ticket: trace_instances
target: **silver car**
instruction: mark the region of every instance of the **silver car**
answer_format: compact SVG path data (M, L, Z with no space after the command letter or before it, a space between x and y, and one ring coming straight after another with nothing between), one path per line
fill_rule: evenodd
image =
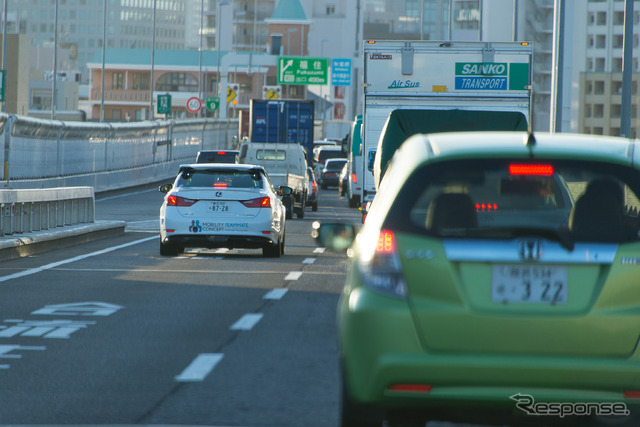
M181 166L174 183L160 186L159 190L166 195L160 210L160 254L164 256L176 256L188 247L207 248L239 248L262 249L264 257L278 257L285 252L285 224L286 212L280 197L291 192L291 187L281 187L275 190L265 170L260 166L240 164L192 164Z

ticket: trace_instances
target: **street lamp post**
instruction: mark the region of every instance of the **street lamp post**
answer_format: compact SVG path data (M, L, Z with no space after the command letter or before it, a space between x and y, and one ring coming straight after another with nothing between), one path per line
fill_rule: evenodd
M217 84L216 91L216 95L220 100L220 89L221 91L220 82L220 61L221 39L221 33L220 29L221 25L221 20L220 13L221 15L222 6L231 4L229 0L223 0L218 2L217 6L216 19L216 42L217 46L216 49L217 53L217 57L216 68L217 66L216 77ZM218 109L218 117L220 117L220 106ZM222 103L219 104L222 105Z
M326 110L326 108L324 94L324 85L325 87L324 83L321 87L321 92L322 104L321 102L322 110L322 128L323 136L325 133ZM324 57L324 44L330 40L326 38L321 39L321 57L325 58Z
M291 34L298 31L297 30L296 28L289 28L287 34L287 55L291 56ZM286 90L287 98L290 98L290 85L287 85Z
M201 0L201 10L200 31L200 35L199 58L199 65L198 88L198 96L201 100L203 99L202 94L202 61L203 39L203 35L204 13L204 0ZM201 115L202 108L197 114Z

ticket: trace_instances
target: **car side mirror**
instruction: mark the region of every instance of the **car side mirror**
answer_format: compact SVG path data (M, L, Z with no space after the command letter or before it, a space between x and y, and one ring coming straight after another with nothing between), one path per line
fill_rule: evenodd
M291 187L285 186L280 186L278 190L279 195L282 196L290 195L293 193L293 189Z
M312 226L312 236L315 240L318 246L324 247L336 252L344 252L348 250L354 242L356 235L356 230L353 224L337 223L322 223L315 221Z
M158 188L160 192L165 194L169 192L173 187L173 185L171 184L166 184L159 186L159 188Z

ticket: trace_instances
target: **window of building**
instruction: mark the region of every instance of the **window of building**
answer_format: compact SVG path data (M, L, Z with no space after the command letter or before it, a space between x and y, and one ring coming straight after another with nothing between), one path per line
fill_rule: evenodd
M614 35L613 38L613 48L622 48L624 43L624 39L623 35Z
M605 59L603 58L596 58L595 63L595 70L593 71L600 72L604 72L605 70Z
M149 85L149 79L151 77L147 74L136 73L132 75L132 89L135 90L149 90L150 86Z
M602 104L594 104L593 107L593 117L596 118L603 118L604 116L604 105Z
M622 58L613 58L612 61L612 71L615 72L621 72L623 68L623 63Z
M604 94L604 88L605 86L604 81L595 81L594 84L594 93L598 95L600 95Z
M607 16L606 12L597 12L596 17L596 24L599 25L606 25L607 20Z
M616 12L614 12L613 17L613 25L624 25L624 12L620 11Z
M621 116L621 105L617 104L612 104L610 107L610 116L613 118L620 118Z
M271 54L274 55L280 55L280 53L282 45L282 35L272 35L271 38Z
M122 120L122 111L119 109L113 109L111 115L111 119L114 120Z
M597 35L596 38L596 45L595 47L599 49L602 49L606 47L606 36L604 35Z
M591 104L585 104L584 109L584 116L587 118L592 117L592 109Z
M124 74L121 72L114 72L112 75L112 89L124 89Z
M327 5L326 8L326 15L335 15L336 11L335 5Z
M198 92L198 82L196 78L186 73L169 73L161 76L158 80L156 84L155 90L166 92Z

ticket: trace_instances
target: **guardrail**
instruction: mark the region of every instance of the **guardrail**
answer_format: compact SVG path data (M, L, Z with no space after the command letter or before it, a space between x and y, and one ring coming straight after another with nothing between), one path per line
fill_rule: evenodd
M0 114L0 143L4 140L4 149L0 149L0 164L4 165L0 182L0 236L44 230L71 225L94 222L94 193L136 186L173 178L177 172L180 164L194 162L198 151L235 148L238 132L238 120L196 119L125 123L66 122Z
M33 232L53 229L58 227L95 222L95 206L94 189L90 187L70 187L64 188L21 190L0 190L0 236Z

